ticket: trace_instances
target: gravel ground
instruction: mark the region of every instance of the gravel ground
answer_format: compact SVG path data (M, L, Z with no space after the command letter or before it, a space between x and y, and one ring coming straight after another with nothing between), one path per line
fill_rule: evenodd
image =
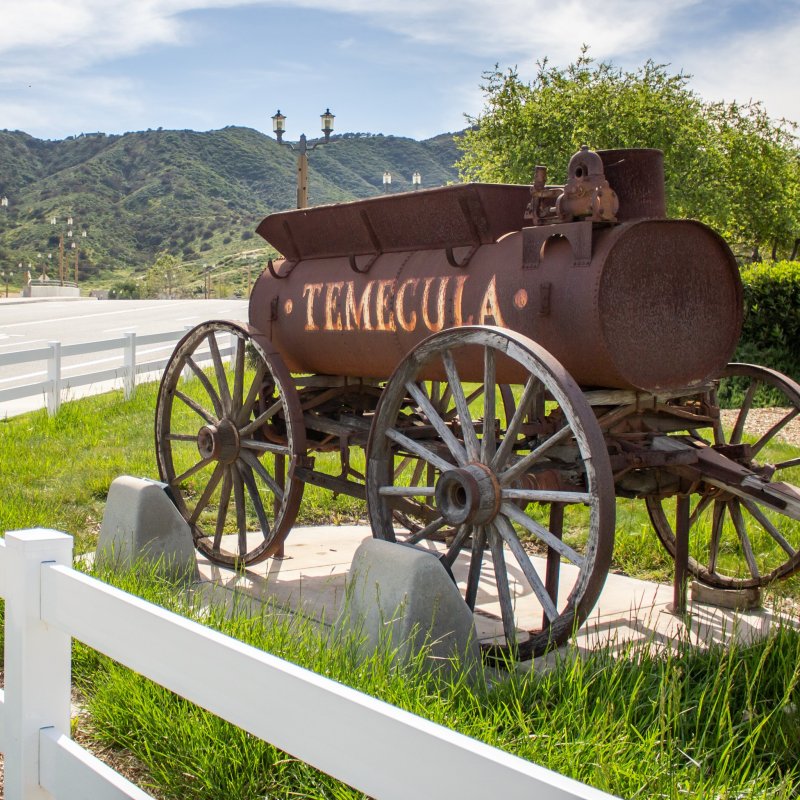
M790 412L790 408L759 408L750 410L747 420L747 430L763 435L773 425L784 417ZM779 439L792 445L800 447L800 414L786 425L778 435ZM735 423L738 412L737 410L722 410L721 414L725 427L732 427Z

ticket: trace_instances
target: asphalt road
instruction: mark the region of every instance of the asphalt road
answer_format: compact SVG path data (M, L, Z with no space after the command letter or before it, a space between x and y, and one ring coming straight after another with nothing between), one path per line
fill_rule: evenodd
M0 354L42 347L53 341L60 341L62 345L118 338L128 331L134 331L139 335L180 330L210 319L248 320L248 301L235 299L223 300L36 300L0 301ZM31 363L0 367L0 389L40 381L46 377L46 366L44 362ZM0 403L0 418L41 407L43 398L30 398L9 403ZM97 370L116 366L107 355L99 354ZM97 386L95 390L100 391L109 388ZM91 370L91 364L85 364L87 372ZM116 359L121 363L121 353ZM64 367L70 366L65 360Z

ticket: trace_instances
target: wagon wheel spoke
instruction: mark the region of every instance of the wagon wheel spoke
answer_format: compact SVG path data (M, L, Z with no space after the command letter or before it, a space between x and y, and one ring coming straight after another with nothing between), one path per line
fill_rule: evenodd
M481 648L488 654L512 653L521 659L564 641L588 614L601 589L610 561L613 543L614 493L607 451L595 416L579 388L550 355L530 340L506 329L467 326L428 337L407 356L387 383L373 419L367 457L367 503L374 536L391 541L425 542L451 570L468 606L480 621ZM413 498L419 501L419 525L408 539L396 516L397 500ZM435 384L421 390L431 375L447 377L453 408ZM480 401L483 428L477 427L469 408ZM572 527L563 535L563 508L569 509ZM405 485L411 468L407 457L417 457L410 488ZM543 547L549 554L541 569L535 563ZM423 497L431 503L429 518L422 518ZM558 605L559 581L564 583L566 601ZM550 530L539 521L550 507ZM535 439L527 433L529 428L548 432ZM513 403L514 391L520 391L520 404ZM505 383L512 376L519 390ZM409 414L410 397L417 410ZM551 451L560 444L557 460Z
M217 418L221 418L224 413L223 406L220 397L208 377L192 358L187 358L187 364L192 371L201 383L212 402Z
M474 611L477 598L483 559L486 546L486 530L483 525L473 532L472 549L465 593L465 601L470 610Z
M467 541L472 531L472 526L464 524L459 527L454 538L442 559L451 567Z
M477 436L472 421L468 403L450 350L444 350L442 358L448 379L448 384L451 388L464 435L467 456L470 461L478 460L479 450Z
M292 377L267 338L254 329L242 323L210 321L194 328L179 342L162 376L156 412L156 452L161 479L173 487L176 506L190 527L196 547L213 562L239 568L256 563L276 553L296 518L304 484L293 473L305 450L305 436L299 399ZM248 514L256 517L263 536L248 542ZM234 344L229 370L225 365L220 347L228 336ZM210 350L213 369L206 372L198 368L201 356ZM199 417L203 424L196 434L187 433ZM203 407L206 395L215 411Z
M500 470L508 461L512 453L521 426L524 421L528 404L537 390L539 382L537 376L530 376L524 388L520 402L508 424L503 441L490 463L493 469Z
M390 429L385 432L385 436L393 441L405 449L415 454L431 465L440 470L447 470L453 468L454 465L446 461L423 445L394 429Z
M216 337L216 331L210 331L207 338L218 385L223 408L225 414L231 414L231 396L226 373Z
M242 439L240 442L242 448L264 453L267 452L275 455L286 456L291 454L290 448L286 445L278 444L250 439Z
M571 436L572 432L569 426L565 426L558 431L538 446L530 453L524 457L500 474L499 479L502 484L508 484L530 469L538 461L554 446L562 442Z
M262 388L266 372L266 367L263 363L259 363L254 376L249 387L247 396L243 403L237 419L237 425L240 427L246 423L254 409L258 395Z
M253 470L246 462L238 461L237 466L258 519L260 528L263 535L264 539L268 539L270 535L270 525L265 511L264 506L253 476Z
M555 550L548 547L545 571L545 586L547 594L553 605L557 607L560 578L560 554ZM564 517L564 504L554 503L550 505L549 530L559 540L563 539ZM551 623L552 619L543 600L542 623L543 627Z
M465 394L465 403L467 407L480 398L484 391L483 385L480 385L468 394ZM459 414L458 406L454 406L443 415L444 419L449 422L453 421Z
M435 519L423 528L413 533L406 539L406 543L411 544L415 544L428 538L438 531L444 526L445 522L444 518L440 516Z
M713 496L707 495L702 497L689 516L689 526L690 528L696 523L698 519L713 500Z
M719 501L715 501L714 505L711 535L709 550L709 571L715 574L720 542L725 511L725 504Z
M742 500L741 504L763 529L767 531L770 535L790 557L794 557L798 551L793 547L759 508L754 501Z
M172 479L171 485L178 486L209 464L213 462L209 459L202 458L188 469Z
M784 439L787 427L800 416L800 385L776 371L750 364L730 364L716 383L716 388L706 395L706 402L723 404L718 420L712 424L714 447L742 445L739 449L721 450L743 470L748 482L740 484L741 477L730 483L730 490L700 485L701 494L690 516L690 545L689 572L699 581L722 589L740 589L761 587L796 573L800 568L800 523L777 504L743 495L742 488L758 489L761 481L769 497L769 483L779 480L795 487L800 483L800 460L786 456L789 445ZM671 501L647 498L647 508L656 532L669 553L675 554L675 517ZM727 407L738 402L738 409L731 411ZM770 421L764 431L764 417Z
M239 556L243 556L247 551L247 519L244 492L244 486L241 474L234 464L232 471L234 502L236 513L236 524L238 539L237 547Z
M237 336L234 360L234 382L232 398L232 415L236 415L242 410L246 363L245 362L245 341Z
M513 604L509 583L509 578L503 550L502 539L496 529L496 525L490 525L488 531L488 538L500 607L504 637L507 645L515 646L517 642L517 637Z
M208 423L212 424L217 420L214 416L193 399L177 389L174 394L178 398Z
M548 546L576 566L580 567L584 566L584 557L580 555L572 548L554 535L546 528L528 516L516 506L505 502L501 507L501 512L509 518L523 527Z
M282 410L282 402L279 400L274 403L265 411L248 424L241 429L240 434L242 437L247 436L260 429L275 416L278 412Z
M445 423L420 386L410 380L406 385L407 390L446 445L458 464L463 465L467 463L470 457L464 447Z
M759 380L755 380L750 383L748 388L741 408L738 415L732 432L729 441L730 444L737 444L741 443L745 423L751 408L757 390L761 384Z
M798 416L800 409L795 408L788 413L772 426L751 448L752 457L755 458L766 445L790 422Z
M537 574L529 556L525 551L508 519L503 516L498 516L495 523L495 528L511 551L521 568L526 580L536 595L548 620L552 623L558 616L558 610L540 577Z
M240 459L250 468L257 473L267 486L275 498L280 502L282 502L284 495L283 489L279 486L277 482L260 461L251 453L245 450L240 451Z
M224 468L223 465L218 463L213 472L209 480L203 493L197 502L189 520L190 525L196 523L202 511L207 507L216 488L223 475Z
M225 466L223 481L216 520L215 533L212 545L213 552L220 553L221 542L227 517L232 487L232 479L230 466Z
M492 462L496 451L495 430L496 412L495 403L496 381L496 363L494 351L488 348L484 352L484 397L483 420L483 431L480 456L482 463L488 464Z

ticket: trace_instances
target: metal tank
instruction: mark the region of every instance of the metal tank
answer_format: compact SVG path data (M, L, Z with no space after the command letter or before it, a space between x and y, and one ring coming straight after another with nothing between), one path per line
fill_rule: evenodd
M565 186L547 186L545 168L537 168L533 186L467 184L269 215L257 231L286 258L260 275L251 295L249 322L269 336L293 372L387 378L402 358L425 337L445 328L470 324L499 325L529 336L555 356L580 385L659 391L699 385L726 367L738 341L742 320L742 290L736 261L722 238L700 222L665 218L663 156L657 150L616 150L594 153L583 148L571 161ZM499 378L512 383L516 376L500 366ZM468 380L473 365L462 357L461 369Z

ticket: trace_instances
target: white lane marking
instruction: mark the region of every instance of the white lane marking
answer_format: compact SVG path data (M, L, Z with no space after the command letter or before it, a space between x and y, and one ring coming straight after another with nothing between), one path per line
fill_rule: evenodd
M25 342L7 342L4 344L0 344L0 348L6 348L13 347L19 350L31 350L34 348L30 345L41 344L45 344L51 340L47 339L25 339ZM20 333L14 335L22 339L26 338ZM25 347L20 347L21 343L25 345Z
M106 329L103 330L103 333L124 332L137 330L138 325L131 324L126 326Z
M2 326L4 329L8 328L43 324L48 325L59 322L70 322L80 320L89 320L106 316L112 316L122 314L140 314L150 310L157 310L157 307L149 306L140 306L136 308L127 308L111 311L92 314L77 314L72 316L52 319L52 318L7 324ZM196 301L189 300L187 301L170 301L174 303L184 305L187 303Z

